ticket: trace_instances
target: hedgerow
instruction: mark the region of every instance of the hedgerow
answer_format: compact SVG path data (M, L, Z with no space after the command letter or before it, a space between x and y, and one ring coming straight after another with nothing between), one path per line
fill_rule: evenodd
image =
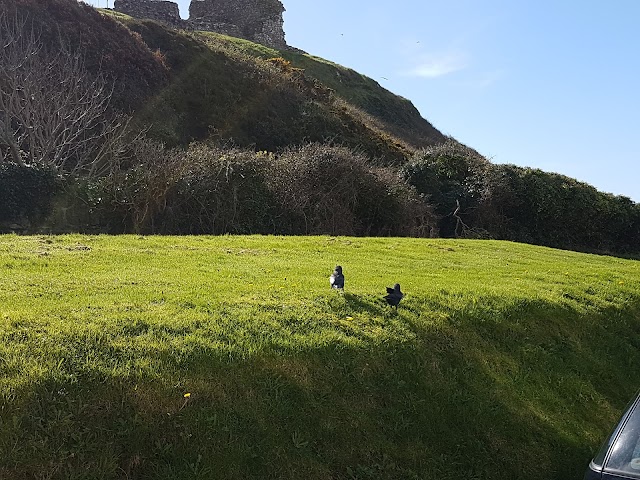
M133 145L133 163L121 165L108 176L88 186L93 210L108 231L148 233L201 234L246 233L363 235L433 235L436 231L435 218L410 186L401 180L393 170L371 167L370 159L345 147L317 144L288 149L279 154L194 143L187 150L167 149L157 142L142 140Z
M0 231L7 231L15 228L21 231L29 231L33 228L37 228L38 224L51 212L52 199L59 186L55 172L48 168L40 166L22 166L7 162L0 162Z
M592 186L563 175L512 165L494 165L473 150L450 139L447 143L417 152L401 169L401 174L423 197L426 202L433 205L439 217L440 235L447 237L473 237L482 236L576 250L627 253L640 253L640 206L628 198L600 192Z

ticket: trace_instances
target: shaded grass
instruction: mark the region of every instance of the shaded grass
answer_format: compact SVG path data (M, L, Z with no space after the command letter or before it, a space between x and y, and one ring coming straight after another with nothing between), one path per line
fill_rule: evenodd
M640 279L638 262L496 241L478 241L309 237L95 237L83 236L31 237L1 236L0 241L0 478L444 478L579 479L593 452L637 387ZM407 295L396 313L381 301L385 286L400 282ZM344 296L328 290L328 275L336 264L343 264L347 282Z

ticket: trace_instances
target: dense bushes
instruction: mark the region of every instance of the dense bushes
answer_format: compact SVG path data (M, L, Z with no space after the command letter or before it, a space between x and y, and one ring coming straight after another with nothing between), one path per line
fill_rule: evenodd
M277 195L282 217L281 229L291 234L320 233L359 235L407 235L416 234L427 216L427 211L411 188L392 175L385 175L385 169L373 170L367 158L344 147L333 147L317 144L311 144L300 148L290 149L275 158L268 181L271 191ZM429 217L426 223L435 223Z
M627 198L599 192L594 187L563 175L510 165L493 165L473 150L451 140L445 144L418 152L401 170L403 178L413 185L426 201L433 204L439 216L440 233L444 236L491 237L563 248L594 251L640 252L640 206Z
M400 169L374 167L370 158L344 147L313 143L276 153L195 143L185 150L169 149L154 141L138 138L114 162L109 174L96 179L66 177L63 192L55 200L55 211L44 225L46 230L57 232L69 231L158 234L316 234L386 236L433 236L504 239L576 250L640 253L640 206L627 198L598 192L594 187L561 175L512 165L493 165L475 151L451 141L418 153ZM36 225L51 209L51 198L56 186L55 175L48 170L5 163L0 170L0 222Z
M525 168L512 165L498 165L490 167L493 175L487 177L488 200L493 203L482 206L477 219L486 229L500 233L503 238L550 246L584 250L631 252L640 252L640 207L627 198L599 192L592 186L559 174L544 172L538 169ZM485 213L499 208L502 218L501 222L495 223L496 215L492 218Z
M32 225L38 225L51 210L51 202L58 185L55 173L51 169L35 166L21 166L6 162L0 162L0 232L9 230L18 229L24 231L29 231Z
M478 230L472 231L469 226L472 222L469 213L475 210L482 201L485 194L485 178L490 165L488 161L474 150L460 144L451 138L447 142L418 151L401 169L401 176L417 189L428 204L433 205L439 217L439 229L441 235L447 237L476 235Z
M410 186L401 180L393 170L371 167L367 158L344 147L313 144L286 150L280 154L193 144L185 151L166 149L153 141L139 140L132 147L133 163L120 165L109 176L87 186L87 199L92 208L94 222L110 232L166 233L183 234L259 233L290 234L397 235L431 236L437 233L434 216Z
M56 198L56 211L46 224L47 231L70 231L159 234L215 234L232 233L361 235L374 236L433 236L504 239L576 250L627 253L640 253L640 206L627 198L599 192L593 187L562 175L511 165L493 165L474 151L452 141L418 153L401 168L373 166L371 159L345 147L314 143L273 153L195 143L184 150L165 148L162 144L142 138L133 141L112 166L110 173L95 180L69 177L64 180L64 193ZM56 186L55 175L48 170L5 163L0 170L0 222L34 224L51 210L51 197Z
M172 204L163 215L163 228L168 231L197 234L202 233L265 233L277 231L274 218L276 207L273 196L267 187L265 180L269 157L246 150L209 147L202 145L192 145L182 159L186 166L177 180Z

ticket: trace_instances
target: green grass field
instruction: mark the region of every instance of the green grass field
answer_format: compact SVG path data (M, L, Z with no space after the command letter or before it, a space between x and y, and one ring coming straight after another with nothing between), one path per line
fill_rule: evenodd
M497 241L245 236L199 237L17 236L0 237L0 479L463 479L581 479L590 457L640 384L636 376L640 362L640 262ZM383 303L384 287L399 281L406 296L396 313ZM343 265L347 285L343 295L329 289L328 276L336 264Z

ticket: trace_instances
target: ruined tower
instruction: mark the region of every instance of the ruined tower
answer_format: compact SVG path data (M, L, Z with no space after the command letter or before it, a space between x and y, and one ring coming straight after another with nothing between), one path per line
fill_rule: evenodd
M138 18L145 18L159 21L175 28L186 28L186 22L180 18L178 3L164 0L114 0L114 10Z
M265 45L281 49L286 48L285 36L283 26L283 13L285 9L280 0L192 0L189 9L189 21L195 29L219 32L232 36L243 38Z
M163 22L173 27L216 32L245 39L278 49L287 49L283 24L283 13L285 9L280 0L191 0L188 21L180 18L177 4L171 1L159 0L114 0L114 10L139 18L147 18Z

